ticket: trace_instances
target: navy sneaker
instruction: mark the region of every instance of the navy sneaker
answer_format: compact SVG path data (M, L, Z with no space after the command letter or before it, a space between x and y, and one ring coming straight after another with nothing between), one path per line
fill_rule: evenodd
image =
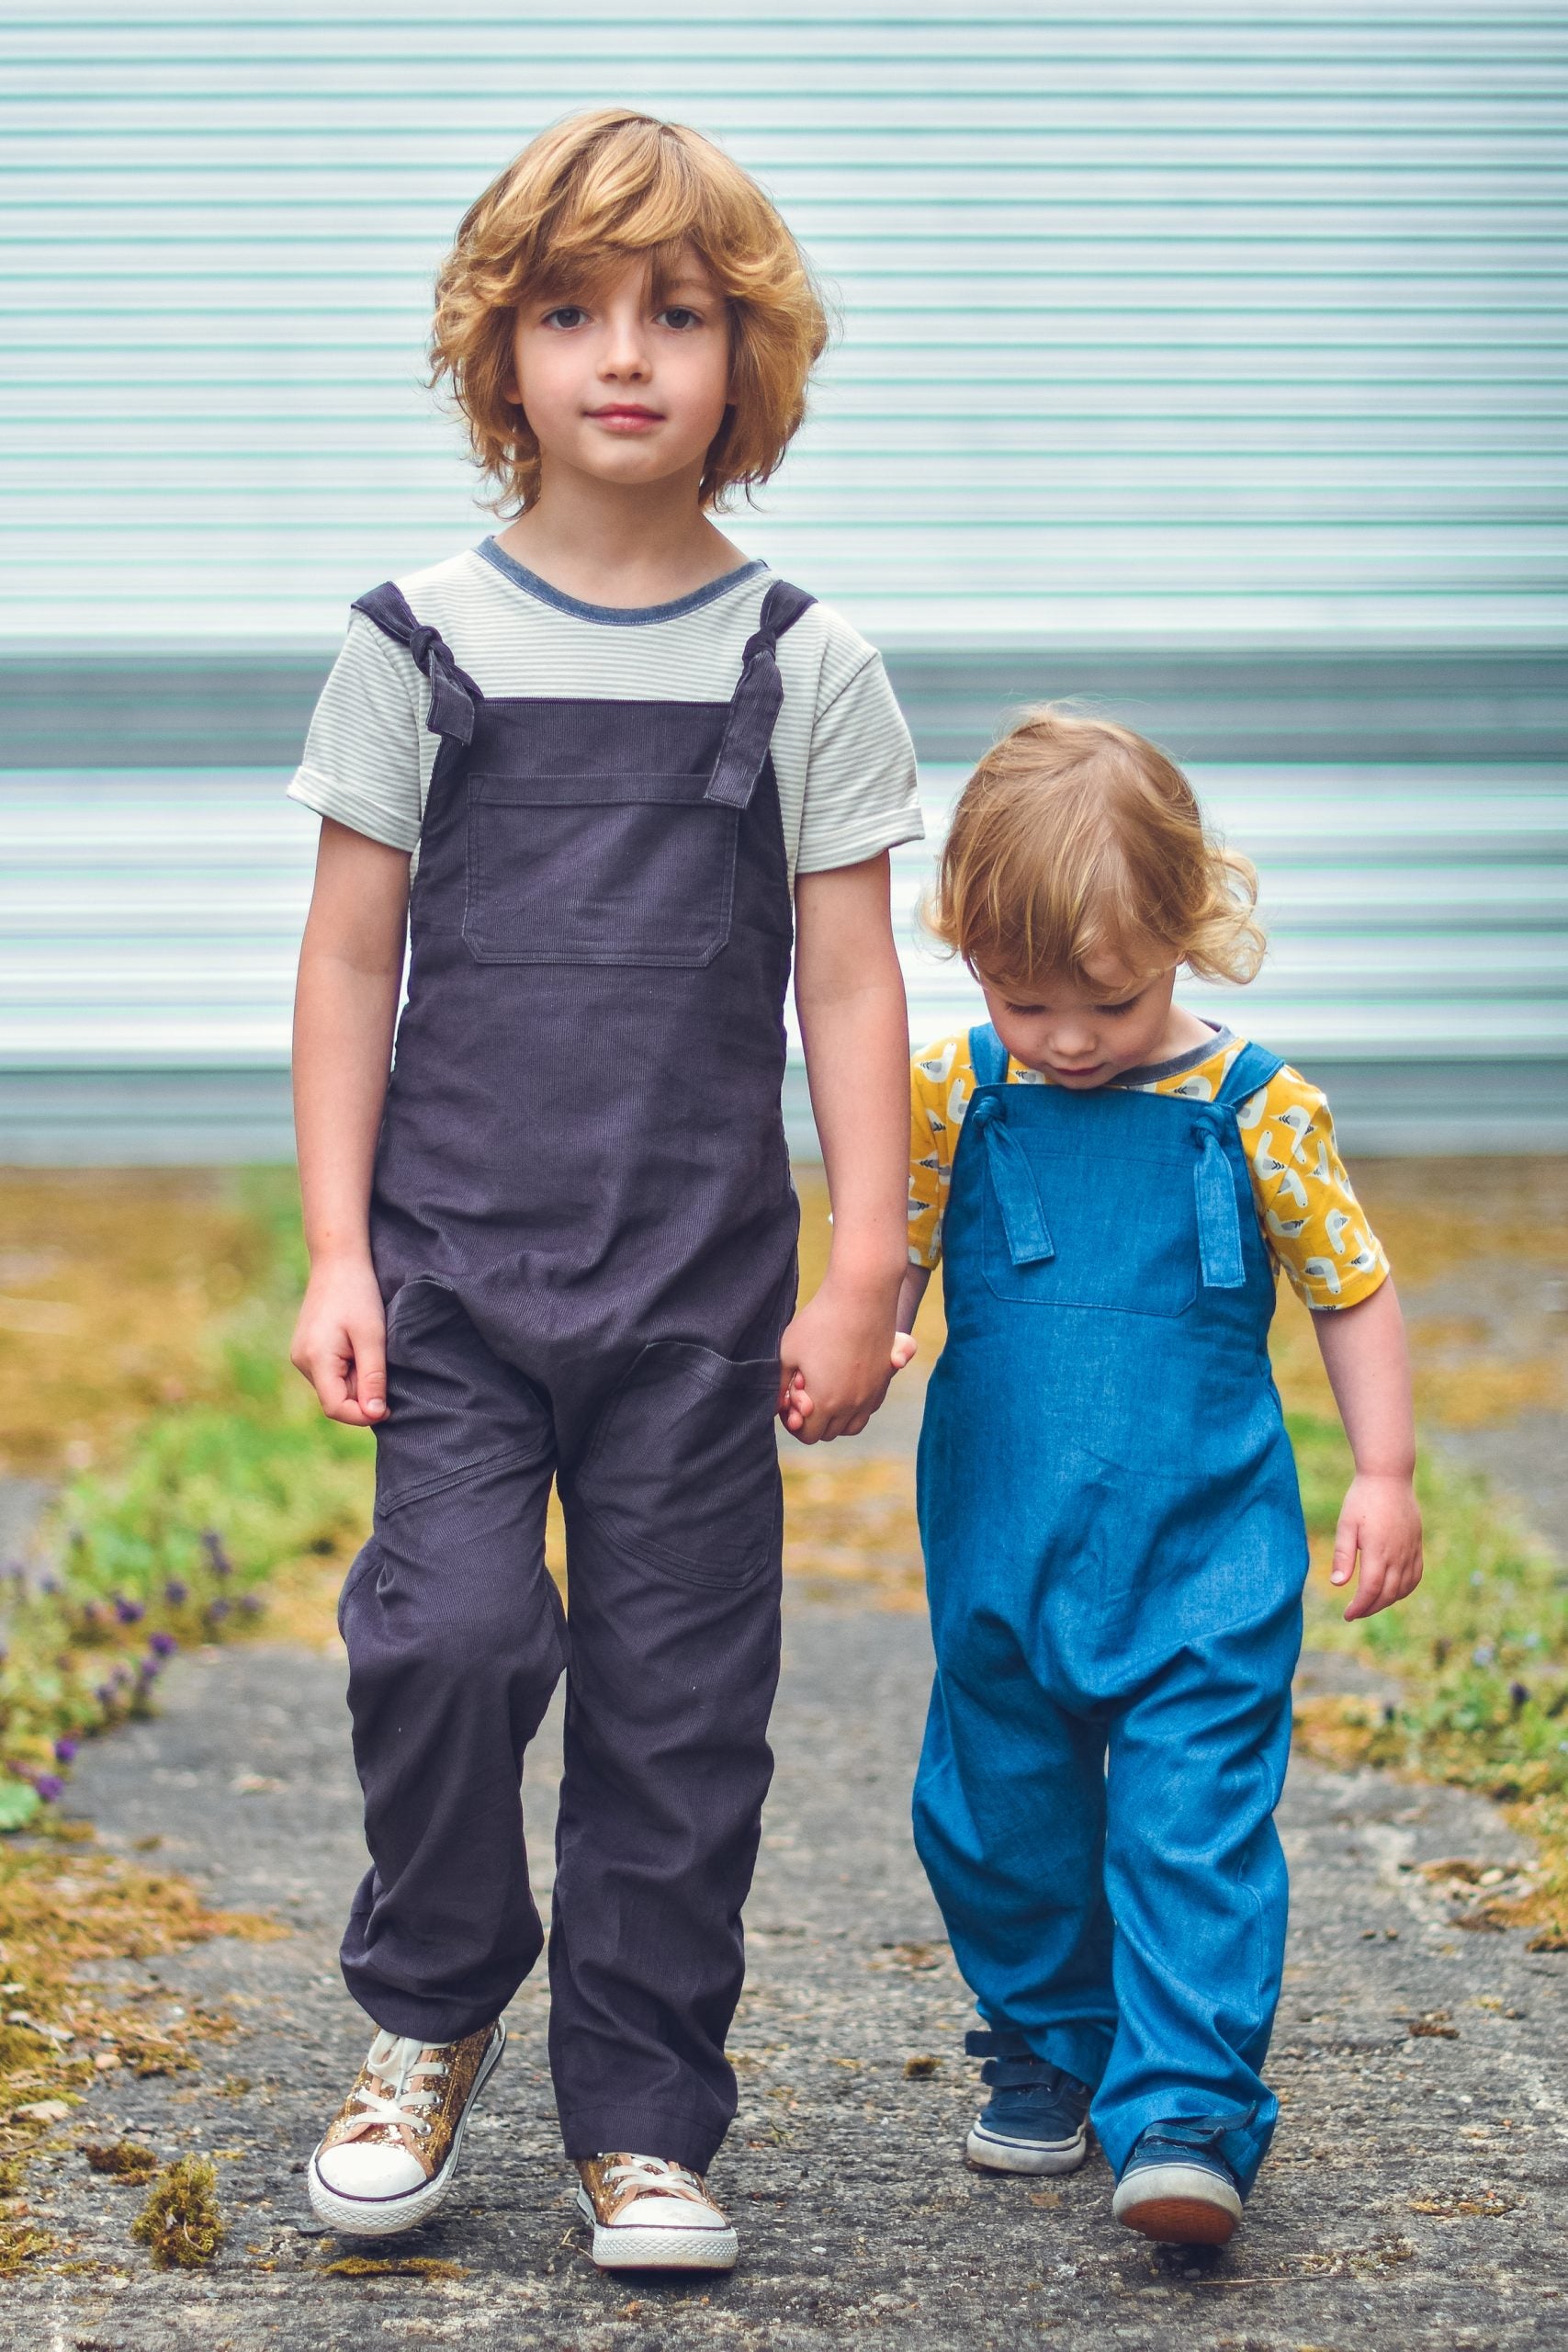
M1148 2127L1137 2141L1113 2196L1112 2217L1149 2238L1164 2244L1223 2245L1229 2242L1242 2215L1242 2199L1236 2176L1219 2151L1219 2143L1246 2120L1234 2116L1172 2120Z
M1088 2086L1033 2052L1023 2035L1010 2029L968 2032L965 2038L966 2053L986 2059L981 2077L992 2096L967 2136L965 2153L969 2163L981 2168L1032 2176L1061 2175L1081 2166L1087 2153L1086 2120L1092 2095Z

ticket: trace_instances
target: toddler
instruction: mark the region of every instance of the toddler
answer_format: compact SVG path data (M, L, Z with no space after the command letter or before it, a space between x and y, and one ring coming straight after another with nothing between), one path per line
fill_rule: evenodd
M948 1336L930 1383L918 1472L937 1669L915 1796L916 1840L986 2027L968 2040L992 2094L966 2143L975 2165L1025 2175L1066 2173L1083 2162L1089 2113L1117 2177L1116 2218L1158 2241L1225 2243L1268 2146L1279 2110L1261 2073L1280 1985L1288 1887L1273 1816L1285 1772L1307 1550L1294 1464L1266 1350L1280 1267L1307 1305L1356 1461L1334 1551L1333 1582L1359 1581L1347 1616L1363 1618L1407 1595L1422 1573L1409 1380L1400 1312L1386 1261L1345 1176L1325 1098L1275 1054L1174 1001L1177 971L1242 981L1262 956L1251 869L1208 837L1188 781L1156 748L1119 726L1047 707L1021 723L983 760L958 803L930 916L980 981L990 1021L915 1060L909 1258L898 1319L906 1331L941 1256Z

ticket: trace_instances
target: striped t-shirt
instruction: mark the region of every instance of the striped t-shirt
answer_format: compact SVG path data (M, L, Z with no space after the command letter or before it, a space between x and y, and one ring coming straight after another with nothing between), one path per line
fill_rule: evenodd
M724 702L732 695L773 572L752 560L673 603L627 609L592 605L561 594L490 541L397 582L418 620L436 629L484 695ZM832 609L815 604L778 642L784 696L772 746L792 874L851 865L921 834L913 746L877 653ZM414 851L439 741L424 726L429 689L410 655L355 613L342 651L321 695L289 795L319 813L395 848Z

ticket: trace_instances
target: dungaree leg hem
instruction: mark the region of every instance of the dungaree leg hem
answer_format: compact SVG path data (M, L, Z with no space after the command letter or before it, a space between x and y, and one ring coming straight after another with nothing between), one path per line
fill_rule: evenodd
M705 2175L727 2137L729 2118L722 2123L655 2105L630 2104L572 2111L560 2117L564 2153L572 2163L615 2152L656 2156Z

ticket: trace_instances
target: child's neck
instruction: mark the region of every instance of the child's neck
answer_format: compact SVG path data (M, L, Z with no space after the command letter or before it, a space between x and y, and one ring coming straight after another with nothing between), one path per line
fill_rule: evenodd
M606 482L567 468L549 468L537 501L497 537L502 549L567 595L608 607L633 609L675 601L708 584L745 561L742 552L713 526L700 506L696 481L685 474L635 488Z

